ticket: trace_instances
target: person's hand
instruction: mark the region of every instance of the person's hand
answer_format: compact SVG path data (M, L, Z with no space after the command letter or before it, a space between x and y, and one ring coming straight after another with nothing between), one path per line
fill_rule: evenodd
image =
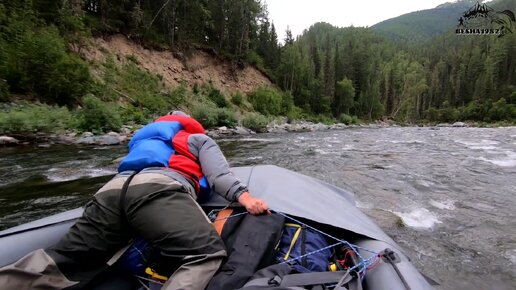
M267 214L271 214L271 212L270 212L267 204L264 200L253 197L249 192L245 192L238 197L238 202L243 205L250 214L254 215L258 215L266 212Z

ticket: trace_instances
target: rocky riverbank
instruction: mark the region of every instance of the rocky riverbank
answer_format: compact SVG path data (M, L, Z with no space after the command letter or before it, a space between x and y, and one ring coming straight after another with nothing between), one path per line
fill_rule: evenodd
M119 132L109 132L105 134L96 135L91 132L85 132L81 134L74 132L68 132L60 135L56 134L39 134L23 136L0 136L0 145L6 146L29 145L35 144L39 147L47 147L53 144L78 145L117 145L127 143L136 132L142 127L141 125L133 126L124 125ZM298 121L287 123L286 120L277 120L268 124L267 127L260 130L254 131L250 129L238 126L234 128L222 127L207 130L207 135L214 138L243 135L250 135L260 133L277 133L300 132L305 132L327 130L338 130L357 127L379 128L390 127L396 127L401 125L391 122L378 121L368 124L348 125L341 123L329 125L304 121ZM443 123L435 125L424 125L437 128L442 127L469 127L475 125L462 122L456 122L452 124L448 123Z
M105 134L96 135L91 132L85 132L81 134L74 132L69 132L62 134L38 134L22 136L7 136L9 135L0 136L0 145L8 146L25 145L31 145L35 144L39 147L47 147L53 144L78 145L118 145L128 142L131 138L142 126L126 126L121 127L120 132L109 132ZM222 127L207 130L207 135L213 138L242 135L250 135L260 133L276 133L299 132L305 132L323 130L328 130L343 129L351 127L385 127L391 125L386 123L377 123L366 125L346 125L341 123L330 125L301 121L289 123L283 123L274 121L265 128L261 130L254 131L250 129L238 126L234 128Z

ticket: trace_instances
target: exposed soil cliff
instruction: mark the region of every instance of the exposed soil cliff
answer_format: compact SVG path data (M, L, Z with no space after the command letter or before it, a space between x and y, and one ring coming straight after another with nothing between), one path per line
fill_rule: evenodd
M227 94L239 91L246 94L261 85L270 85L271 82L268 77L253 67L249 66L242 67L207 52L198 49L187 56L185 54L175 53L168 51L161 51L148 49L140 45L136 44L122 35L117 35L107 38L96 38L92 47L83 53L86 58L93 61L102 62L108 54L115 55L118 61L125 61L128 57L135 58L143 69L147 70L151 73L161 75L166 83L172 87L178 85L181 81L185 81L188 86L193 87L196 83L199 85L210 82L218 89Z

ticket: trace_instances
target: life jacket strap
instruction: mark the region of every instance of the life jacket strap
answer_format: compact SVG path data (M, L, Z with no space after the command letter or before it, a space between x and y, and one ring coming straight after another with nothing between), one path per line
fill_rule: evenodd
M134 177L138 172L139 171L134 171L127 179L124 183L122 188L121 191L119 199L119 209L120 219L122 224L129 228L129 225L126 212L125 209L125 200L128 188L130 184L130 183Z

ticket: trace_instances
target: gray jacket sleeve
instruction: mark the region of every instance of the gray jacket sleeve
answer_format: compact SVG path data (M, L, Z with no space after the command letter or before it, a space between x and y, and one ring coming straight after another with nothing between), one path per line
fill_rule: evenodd
M244 192L248 190L247 186L234 176L230 169L226 159L215 141L206 135L202 134L191 134L188 139L188 143L189 151L198 158L200 164L204 175L207 179L210 185L212 190L219 194L229 201L237 201L238 197Z

